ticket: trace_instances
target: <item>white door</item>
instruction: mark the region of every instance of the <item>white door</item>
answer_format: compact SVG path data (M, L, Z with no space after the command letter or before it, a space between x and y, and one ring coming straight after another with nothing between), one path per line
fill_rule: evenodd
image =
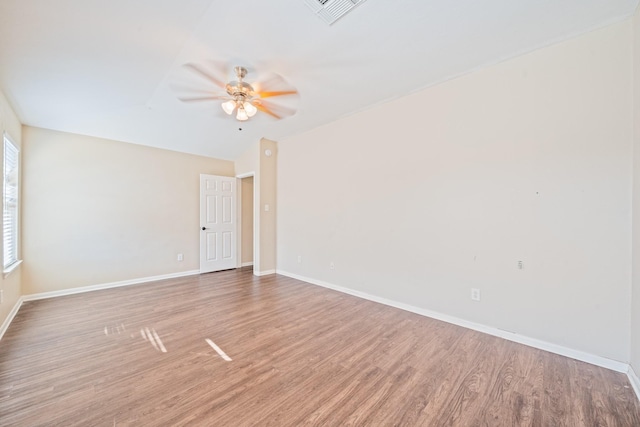
M200 273L204 273L228 269L237 268L236 240L237 232L236 207L236 178L201 174L200 179Z

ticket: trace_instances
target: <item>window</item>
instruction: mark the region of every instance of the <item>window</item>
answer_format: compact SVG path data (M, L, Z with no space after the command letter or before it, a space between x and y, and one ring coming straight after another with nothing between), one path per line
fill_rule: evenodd
M18 234L19 180L19 152L17 147L5 133L4 138L4 156L3 169L4 173L3 182L3 265L5 272L18 263Z

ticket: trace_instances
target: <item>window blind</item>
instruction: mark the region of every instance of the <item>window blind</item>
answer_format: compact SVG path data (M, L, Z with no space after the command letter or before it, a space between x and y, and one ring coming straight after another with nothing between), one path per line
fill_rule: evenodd
M3 265L5 270L18 261L18 204L19 190L18 186L19 176L19 150L5 134L4 139L4 158L3 201Z

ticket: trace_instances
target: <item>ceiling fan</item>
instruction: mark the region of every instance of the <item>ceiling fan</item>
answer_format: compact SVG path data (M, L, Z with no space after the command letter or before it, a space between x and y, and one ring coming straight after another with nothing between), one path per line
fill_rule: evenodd
M179 93L178 99L187 103L195 102L222 101L221 106L224 112L229 115L235 114L237 120L245 121L254 116L259 111L264 113L278 120L295 114L296 110L291 105L292 101L297 101L298 91L290 85L279 75L272 73L266 79L250 84L243 80L248 72L245 67L237 66L233 69L237 80L226 83L217 76L223 66L217 65L213 68L191 63L182 66L187 70L206 80L208 84L213 84L214 88L201 88L196 89L180 87L174 89Z

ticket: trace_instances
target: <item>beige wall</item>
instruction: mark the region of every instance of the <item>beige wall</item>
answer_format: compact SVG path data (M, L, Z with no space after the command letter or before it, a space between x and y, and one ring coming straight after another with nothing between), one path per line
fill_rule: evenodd
M276 266L276 218L277 212L276 191L277 179L276 181L278 149L277 143L263 138L260 142L260 199L260 254L260 272L275 272ZM268 150L272 153L268 156L264 153ZM264 209L268 204L269 210Z
M631 317L631 364L636 374L640 374L640 7L633 18L634 55L634 146L634 171L633 194L633 281Z
M240 176L250 174L254 174L254 184L258 182L259 178L259 164L260 142L258 141L252 145L240 156L235 160L235 170L237 175Z
M431 310L618 361L629 361L630 338L631 228L632 83L631 24L628 20L427 89L311 131L279 141L278 174L278 270ZM482 302L471 301L470 288L481 289ZM517 268L518 261L525 262L522 270Z
M21 295L21 284L22 266L20 266L5 277L0 276L0 288L3 292L3 301L0 305L0 326L5 321ZM0 91L0 137L5 131L16 145L21 146L22 136L22 131L21 124L4 94ZM21 149L20 157L23 164L23 160L24 156ZM0 170L4 167L0 161ZM4 145L0 145L0 149Z
M241 179L241 195L242 199L241 210L241 219L242 229L241 234L242 238L241 253L241 263L243 264L253 263L253 244L254 234L253 230L254 206L253 200L254 180L253 176Z
M235 166L236 176L246 176L249 174L253 174L254 196L254 216L256 220L254 222L254 244L258 243L253 253L253 268L254 274L260 275L260 259L261 257L259 244L261 227L260 220L260 210L259 212L260 203L260 140L254 144L235 160Z
M277 143L263 138L252 146L235 161L236 176L241 176L249 174L254 174L254 199L256 203L254 207L254 214L257 219L254 223L254 243L258 246L254 252L254 274L261 275L275 272L276 264L276 182L278 149ZM265 156L266 149L271 150L271 156ZM265 205L269 204L269 211L265 211Z
M23 271L23 293L29 294L195 270L199 267L199 173L234 176L234 166L232 162L107 140L29 127L24 127L23 208L23 253L25 261ZM184 253L184 262L177 261L177 253Z

